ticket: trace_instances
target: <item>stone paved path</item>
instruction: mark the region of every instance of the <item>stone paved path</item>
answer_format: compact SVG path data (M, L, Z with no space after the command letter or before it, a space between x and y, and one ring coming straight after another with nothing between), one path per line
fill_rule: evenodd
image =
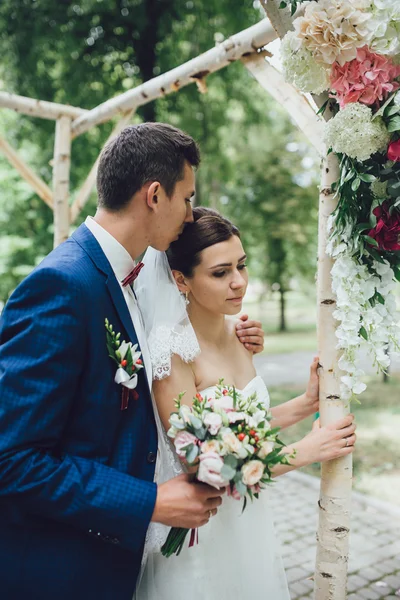
M400 509L388 504L355 492L353 493L348 588L348 600L399 600L400 594ZM305 600L313 597L313 582L311 578L313 574L316 548L315 535L317 524L317 503L319 492L319 479L299 472L292 472L278 479L271 492L271 502L273 506L277 534L280 540L292 600Z

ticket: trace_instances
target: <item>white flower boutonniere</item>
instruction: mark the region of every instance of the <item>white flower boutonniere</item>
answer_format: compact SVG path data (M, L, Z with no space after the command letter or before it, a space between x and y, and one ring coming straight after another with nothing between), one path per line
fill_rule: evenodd
M105 321L107 349L110 357L117 365L117 369L114 380L118 384L122 385L122 391L121 410L127 410L130 396L131 394L135 400L138 396L137 392L134 392L138 382L138 372L144 368L141 356L141 352L137 350L138 344L133 345L131 342L120 341L120 333L116 333L106 317Z

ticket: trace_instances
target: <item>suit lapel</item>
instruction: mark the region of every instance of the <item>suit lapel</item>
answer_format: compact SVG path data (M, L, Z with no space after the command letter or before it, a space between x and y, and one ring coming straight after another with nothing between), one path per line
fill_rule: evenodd
M133 324L131 316L120 286L117 280L110 264L96 239L86 226L83 223L71 236L85 251L88 254L95 265L106 277L106 284L110 297L121 320L128 336L130 341L134 344L138 344L138 339ZM151 387L146 372L146 381L148 384L150 394Z

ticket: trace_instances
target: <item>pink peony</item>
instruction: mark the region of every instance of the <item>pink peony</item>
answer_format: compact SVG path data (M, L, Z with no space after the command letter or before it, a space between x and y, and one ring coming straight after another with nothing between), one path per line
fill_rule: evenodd
M336 92L336 98L342 108L349 103L359 102L370 106L386 99L388 94L398 89L400 84L394 80L400 76L400 65L394 65L387 57L371 52L367 46L358 49L356 58L346 63L342 67L337 61L333 64L330 77L332 90Z
M197 476L198 480L218 489L225 487L229 484L229 481L225 480L221 474L221 471L224 465L223 459L215 452L208 452L208 453L200 455L200 461Z
M177 455L181 458L185 458L186 456L185 451L182 449L191 444L197 444L199 439L189 432L185 431L179 431L174 440L174 443Z

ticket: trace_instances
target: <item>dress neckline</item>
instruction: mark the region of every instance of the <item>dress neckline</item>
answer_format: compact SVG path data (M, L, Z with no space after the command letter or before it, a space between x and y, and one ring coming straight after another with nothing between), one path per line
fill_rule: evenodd
M257 375L251 379L245 386L243 389L236 388L237 392L242 393L246 392L246 391L250 386L252 384L257 380L260 379L263 381L261 375ZM209 390L217 387L217 383L213 385L209 386L198 393L205 394L203 393Z

